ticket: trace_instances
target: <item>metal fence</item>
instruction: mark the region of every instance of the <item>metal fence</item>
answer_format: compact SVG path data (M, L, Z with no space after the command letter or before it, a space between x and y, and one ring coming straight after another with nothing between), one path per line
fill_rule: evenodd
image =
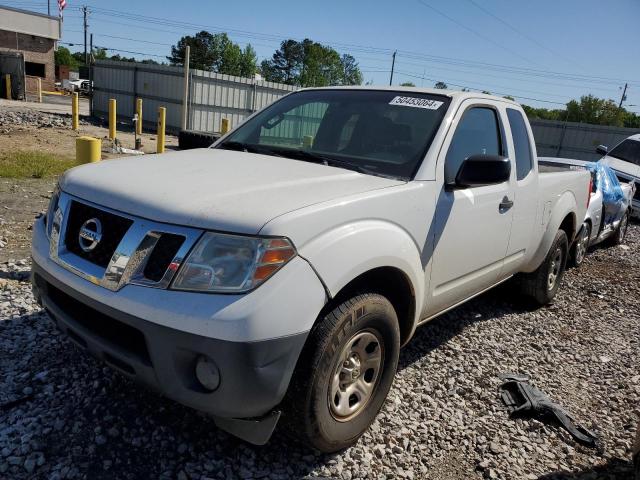
M571 122L566 122L547 120L531 120L531 124L536 144L538 155L543 156L561 157L585 160L598 160L602 155L595 153L595 148L601 144L612 147L627 137L640 132L639 129L595 125Z
M158 106L167 107L167 129L174 132L180 130L184 87L184 69L177 67L127 62L99 61L94 66L94 88L93 111L94 115L106 117L108 113L108 99L113 98L117 99L118 119L130 123L135 111L135 98L144 99L143 120L146 127L155 126ZM191 69L190 73L187 129L212 133L220 131L221 118L228 118L235 127L249 115L297 88L293 86ZM640 130L560 121L534 120L531 123L539 156L556 156L596 161L599 157L594 148L600 144L612 146ZM311 125L303 126L291 114L273 130L272 135L285 141L292 136L298 139L304 137L306 127L313 129ZM320 111L317 121L322 117Z
M94 90L93 105L93 114L100 117L106 117L108 113L108 102L111 97L117 100L117 115L119 120L130 123L135 111L135 98L142 98L144 102L143 111L143 121L146 128L155 125L158 107L163 106L167 109L166 125L169 131L180 131L184 86L184 69L180 67L103 60L95 63L93 73ZM297 88L293 86L190 69L187 128L193 130L207 132L215 132L219 131L222 118L228 118L234 127L249 115Z

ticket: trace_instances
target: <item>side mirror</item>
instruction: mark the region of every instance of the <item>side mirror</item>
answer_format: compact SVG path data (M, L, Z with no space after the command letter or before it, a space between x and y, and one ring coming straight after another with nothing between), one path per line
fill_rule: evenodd
M608 147L604 145L598 145L596 148L596 152L602 155L607 155L608 153Z
M468 187L475 187L501 183L509 180L511 171L511 162L508 158L497 155L481 155L473 155L464 160L457 173L454 186L463 188Z

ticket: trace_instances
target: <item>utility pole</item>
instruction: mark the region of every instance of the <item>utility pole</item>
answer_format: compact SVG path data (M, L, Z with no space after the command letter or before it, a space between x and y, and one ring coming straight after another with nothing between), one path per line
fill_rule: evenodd
M48 16L52 15L51 14L50 9L50 0L47 1L48 5L47 4L48 8Z
M628 85L626 82L625 84L621 98L619 103L619 107L617 108L621 109L623 101L626 99L626 93Z
M183 64L184 66L183 95L183 99L181 115L181 126L182 130L186 130L188 125L188 111L189 89L190 61L190 47L188 44L185 49L185 55Z
M394 72L395 62L397 51L398 50L394 51L392 58L392 64L390 78L389 85L392 86Z
M87 37L88 21L87 23L88 10L87 6L83 6L82 8L83 14L84 36L84 52L85 66L87 66L89 62L88 61L87 41Z
M90 35L90 55L89 78L89 99L90 115L93 116L93 73L94 65L93 67L94 62L93 53L93 32Z

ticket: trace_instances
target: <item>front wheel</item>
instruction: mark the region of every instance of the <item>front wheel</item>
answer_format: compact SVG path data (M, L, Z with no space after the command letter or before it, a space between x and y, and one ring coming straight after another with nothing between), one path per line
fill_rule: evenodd
M542 264L533 272L522 275L521 280L522 290L524 294L532 299L539 305L545 305L550 303L556 295L562 280L566 265L568 250L568 242L566 233L560 229L556 234L552 244Z
M588 222L584 222L579 233L577 238L572 247L570 254L570 258L572 266L578 267L582 264L586 256L587 251L589 246L591 231L591 227Z
M397 316L391 303L383 296L371 293L356 296L342 303L318 320L311 332L299 360L286 397L283 412L284 426L291 434L310 446L326 453L337 451L354 444L368 428L383 405L396 373L400 346L400 334Z

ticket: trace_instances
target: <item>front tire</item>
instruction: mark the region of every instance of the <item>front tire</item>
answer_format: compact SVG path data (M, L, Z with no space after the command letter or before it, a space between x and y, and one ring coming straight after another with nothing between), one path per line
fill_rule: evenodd
M560 229L556 234L548 253L543 262L536 271L522 275L522 288L523 294L529 297L541 306L551 303L557 292L561 283L565 270L568 253L568 242L566 233Z
M385 296L369 293L356 296L342 303L320 319L312 330L300 357L285 400L283 423L288 432L310 446L325 453L338 451L354 444L368 428L383 405L396 373L400 347L400 332L396 312Z

